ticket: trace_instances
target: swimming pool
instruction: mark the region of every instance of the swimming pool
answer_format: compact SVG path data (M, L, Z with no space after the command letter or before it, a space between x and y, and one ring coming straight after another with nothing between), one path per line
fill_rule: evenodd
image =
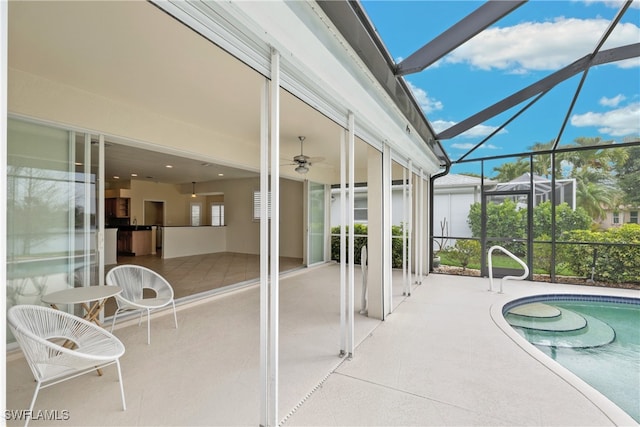
M514 330L537 348L589 384L621 408L640 424L640 299L621 297L578 295L559 295L555 294L523 298L509 303L502 308L504 317Z

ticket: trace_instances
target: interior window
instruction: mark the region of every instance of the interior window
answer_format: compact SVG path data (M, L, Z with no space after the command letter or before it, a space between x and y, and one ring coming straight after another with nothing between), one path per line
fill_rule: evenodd
M224 204L218 203L211 203L211 226L225 226L224 217Z
M191 203L191 226L200 226L201 224L201 204L199 203Z

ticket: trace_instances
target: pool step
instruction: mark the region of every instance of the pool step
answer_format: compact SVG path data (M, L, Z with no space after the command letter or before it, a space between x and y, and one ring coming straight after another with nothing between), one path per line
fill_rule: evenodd
M584 348L597 347L609 344L615 340L615 332L609 325L594 317L577 313L570 310L541 303L533 303L515 307L504 316L508 323L515 328L521 335L534 344L544 346L570 348Z

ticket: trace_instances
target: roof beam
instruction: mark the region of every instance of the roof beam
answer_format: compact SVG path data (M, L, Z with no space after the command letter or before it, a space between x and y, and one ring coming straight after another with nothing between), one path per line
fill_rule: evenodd
M405 59L396 66L396 75L401 76L414 73L421 71L461 45L488 27L526 2L528 0L508 1L498 1L495 0L487 2L470 14Z
M598 52L595 56L589 54L535 83L521 90L447 129L436 136L438 140L450 139L528 99L541 93L547 91L560 83L592 66L629 59L640 56L640 43L633 44Z

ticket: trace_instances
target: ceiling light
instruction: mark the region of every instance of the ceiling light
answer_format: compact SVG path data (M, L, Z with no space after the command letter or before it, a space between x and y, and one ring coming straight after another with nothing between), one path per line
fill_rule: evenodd
M297 167L296 166L295 171L301 174L305 174L309 171L308 167L304 166L305 165L301 165Z
M113 179L118 179L121 177L117 176L113 176Z
M195 190L195 182L192 182L192 192L191 197L194 198L196 197Z
M131 173L132 178L133 177L137 177L138 176L137 173Z
M224 173L218 173L218 176L222 177L223 175L224 177Z
M168 164L169 165L164 166L167 168L173 168L173 166Z

